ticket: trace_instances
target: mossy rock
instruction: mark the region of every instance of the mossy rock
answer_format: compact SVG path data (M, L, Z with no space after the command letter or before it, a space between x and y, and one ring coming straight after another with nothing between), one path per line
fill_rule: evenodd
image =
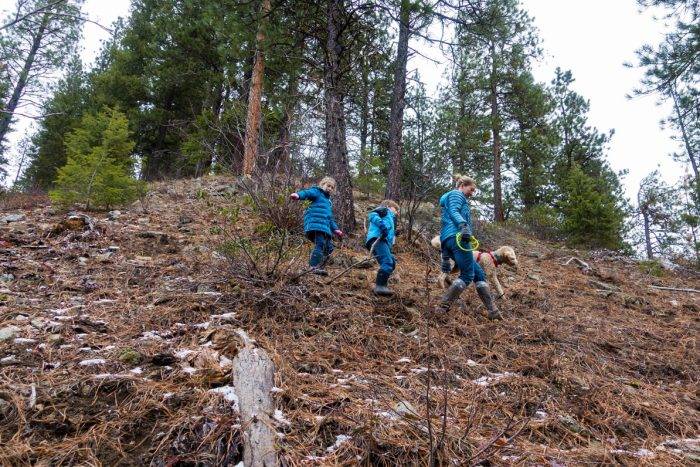
M126 348L121 351L118 358L121 363L133 365L137 364L141 361L142 357L140 353L135 350L130 348Z

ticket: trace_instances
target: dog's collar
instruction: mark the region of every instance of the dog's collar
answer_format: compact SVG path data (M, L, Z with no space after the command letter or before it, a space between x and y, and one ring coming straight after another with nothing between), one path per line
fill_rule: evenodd
M490 252L483 252L479 251L477 255L477 263L480 262L480 257L481 259L482 254L486 254L490 256L493 261L495 266L498 267L500 264L499 260L496 257L493 252L489 251Z

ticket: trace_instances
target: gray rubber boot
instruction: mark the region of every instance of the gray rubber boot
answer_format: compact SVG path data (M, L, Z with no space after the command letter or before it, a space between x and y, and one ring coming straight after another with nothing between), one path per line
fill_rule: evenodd
M440 305L444 310L448 310L452 302L456 300L466 288L466 285L464 281L458 278L459 279L454 280L442 298L441 305Z
M490 290L487 282L481 281L476 283L477 292L480 298L484 304L488 312L487 319L493 320L502 318L495 304L495 302Z
M395 293L391 290L385 285L375 285L374 290L373 288L373 293L379 296L391 296Z

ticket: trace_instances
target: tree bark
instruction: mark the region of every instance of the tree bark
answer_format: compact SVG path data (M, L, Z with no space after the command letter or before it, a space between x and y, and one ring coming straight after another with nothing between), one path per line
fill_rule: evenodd
M403 119L405 104L406 80L406 74L408 51L410 12L410 0L401 0L399 35L395 65L394 85L392 94L389 139L389 156L390 162L387 181L386 198L399 200L400 195L402 168L402 139Z
M650 220L648 214L642 212L644 224L645 242L647 258L650 260L653 259L653 251L651 242L650 227Z
M258 155L259 137L261 118L261 97L263 84L264 66L264 58L265 26L270 9L270 0L262 0L256 42L255 62L253 68L248 103L245 138L242 175L251 175L255 167Z
M494 180L493 184L494 192L494 221L499 222L504 221L504 216L502 196L501 156L500 118L497 91L497 79L496 52L495 43L492 42L490 47L491 63L490 88L491 118L491 124L493 136L493 174Z
M19 76L11 97L6 107L0 115L0 156L3 152L2 143L5 139L10 127L14 113L18 105L28 81L37 53L40 49L43 38L50 19L51 12L44 12L41 23L33 38L31 47L27 56L24 62L22 70Z
M700 183L699 169L697 157L692 149L683 117L680 108L675 83L673 83L671 87L671 92L678 121L684 143L685 148L693 170L696 182L696 183Z
M336 205L341 228L349 232L353 231L356 226L352 188L352 183L350 175L345 132L345 118L340 85L340 53L342 49L339 43L339 32L338 24L341 11L343 7L342 0L328 0L327 9L327 28L326 55L324 75L324 90L326 121L326 166L336 181L337 187Z

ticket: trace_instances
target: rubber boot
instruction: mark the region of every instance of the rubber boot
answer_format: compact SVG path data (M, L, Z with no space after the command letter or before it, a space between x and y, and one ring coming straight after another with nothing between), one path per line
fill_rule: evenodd
M394 293L387 287L389 276L381 270L377 272L376 284L373 290L373 294L380 296L392 296Z
M501 319L502 317L496 307L494 299L491 293L487 282L483 281L478 281L476 285L477 292L481 300L484 304L488 312L487 316L489 320Z
M458 278L459 279L454 280L447 290L442 299L440 307L444 310L447 311L452 303L457 299L466 288L466 284L463 280Z

